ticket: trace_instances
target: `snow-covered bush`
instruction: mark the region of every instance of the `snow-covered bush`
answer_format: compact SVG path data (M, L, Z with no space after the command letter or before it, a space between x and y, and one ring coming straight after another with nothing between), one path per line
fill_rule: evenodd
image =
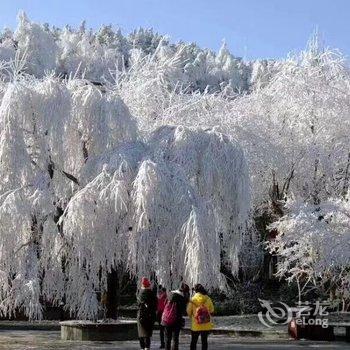
M269 242L269 250L279 256L277 276L285 277L290 281L297 281L301 293L307 291L312 286L333 297L338 297L344 300L347 305L350 301L348 293L349 283L350 249L350 206L348 200L336 200L332 199L322 202L318 205L307 204L301 199L287 202L287 213L278 221L271 225L271 229L276 229L279 233L275 239Z

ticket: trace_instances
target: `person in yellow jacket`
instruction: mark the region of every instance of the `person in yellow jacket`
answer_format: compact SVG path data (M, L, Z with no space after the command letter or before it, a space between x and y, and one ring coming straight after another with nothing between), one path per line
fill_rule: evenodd
M214 308L213 303L207 293L205 289L201 284L197 284L194 288L195 293L188 304L187 309L187 313L191 320L191 350L196 350L198 339L201 335L202 350L208 350L208 338L209 332L213 329L212 316L214 312Z

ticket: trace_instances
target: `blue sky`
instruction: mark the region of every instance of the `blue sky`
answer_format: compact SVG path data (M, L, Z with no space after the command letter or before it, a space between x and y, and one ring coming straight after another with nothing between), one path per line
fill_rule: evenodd
M112 24L120 27L124 32L128 32L137 27L151 27L161 33L168 34L173 41L182 40L188 42L196 42L201 46L217 50L224 38L230 49L235 55L245 57L249 59L258 58L277 58L286 56L288 52L300 50L304 47L311 33L317 28L321 34L326 45L338 48L346 55L350 56L350 0L173 0L20 0L0 0L0 27L8 26L14 28L17 23L16 16L19 10L23 9L31 19L40 22L46 22L59 26L66 24L77 26L84 18L87 22L87 26L95 28L103 24Z

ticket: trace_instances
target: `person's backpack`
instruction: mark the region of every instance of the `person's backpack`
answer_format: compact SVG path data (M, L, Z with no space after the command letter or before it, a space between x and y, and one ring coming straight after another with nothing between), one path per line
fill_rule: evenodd
M153 322L153 313L149 305L148 304L143 302L143 303L140 304L139 315L139 322L144 325L145 324L149 324Z
M162 295L158 298L157 307L157 311L159 315L163 315L161 314L163 313L167 302L167 297L165 292L163 295Z
M204 324L209 323L211 319L209 310L207 308L205 305L200 305L196 310L195 316L195 320L197 324Z
M175 324L177 320L177 304L174 302L170 302L169 300L166 304L163 312L161 321L162 325L167 326L171 326Z

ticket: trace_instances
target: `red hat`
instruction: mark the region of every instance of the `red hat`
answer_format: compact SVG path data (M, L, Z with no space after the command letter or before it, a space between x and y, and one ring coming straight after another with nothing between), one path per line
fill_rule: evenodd
M149 288L151 287L151 283L150 283L149 279L148 279L145 277L143 277L141 281L141 284L143 288Z

